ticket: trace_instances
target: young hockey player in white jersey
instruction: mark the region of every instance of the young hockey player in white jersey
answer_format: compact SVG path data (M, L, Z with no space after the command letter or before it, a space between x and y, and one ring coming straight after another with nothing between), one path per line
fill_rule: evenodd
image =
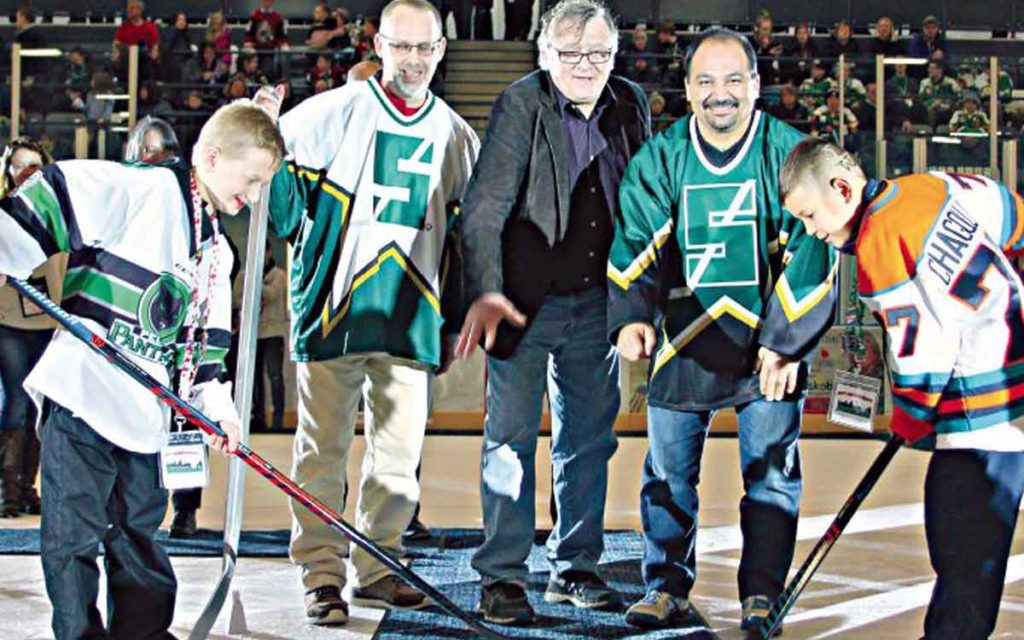
M297 363L299 422L294 448L293 479L334 509L344 509L345 470L361 396L366 403L366 451L355 523L368 538L399 555L402 533L410 521L420 493L416 476L427 418L429 377L447 361L442 334L458 334L457 303L461 270L450 249L458 221L458 207L480 145L473 130L427 88L446 47L437 10L427 0L395 0L384 8L374 46L382 61L381 75L309 98L281 118L281 130L287 145L287 162L272 181L270 226L291 245L290 288L292 354ZM292 560L301 568L307 618L315 624L343 624L347 619L347 604L340 595L346 580L347 543L316 517L293 505ZM427 601L363 551L351 550L356 601L369 605L415 607Z
M857 258L857 292L887 332L894 407L891 429L909 441L934 448L925 483L925 524L929 553L938 578L925 621L925 638L987 639L995 627L1024 479L1024 321L1021 304L1024 288L1011 260L1024 250L1024 200L1001 184L980 176L935 173L912 175L881 182L867 179L851 156L832 143L808 140L795 147L782 171L779 187L786 207L802 219L808 232Z
M220 229L217 212L233 215L257 197L260 185L270 180L282 160L283 142L272 119L253 103L242 101L220 108L202 128L193 156L194 169L69 160L43 168L0 204L0 273L24 278L49 256L63 251L70 254L62 307L118 347L155 378L168 385L221 425L229 439L213 438L213 446L227 452L236 447L239 420L231 402L229 385L217 381L229 343L231 255ZM171 415L156 397L67 332L59 330L25 384L42 408L42 516L41 553L47 592L53 607L52 629L59 640L89 637L164 638L173 618L176 580L166 553L153 537L166 512L167 494L161 487L157 453L166 444ZM96 557L103 542L109 602L105 629L96 602L100 582Z

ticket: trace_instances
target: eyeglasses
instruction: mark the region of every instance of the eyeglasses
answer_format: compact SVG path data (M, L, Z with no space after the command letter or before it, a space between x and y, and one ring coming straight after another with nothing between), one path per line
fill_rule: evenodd
M378 34L381 38L385 40L393 53L404 56L410 55L414 52L423 57L433 56L439 49L444 38L442 37L431 42L409 43L392 39L379 33Z
M612 50L600 50L588 52L584 52L568 50L560 50L553 47L551 48L557 52L559 61L565 64L572 65L578 65L585 57L590 64L599 65L609 62L613 56Z

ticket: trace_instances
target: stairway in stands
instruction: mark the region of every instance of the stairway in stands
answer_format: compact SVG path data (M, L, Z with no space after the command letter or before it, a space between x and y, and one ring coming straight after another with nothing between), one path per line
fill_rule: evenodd
M507 85L536 69L535 43L528 42L451 40L448 44L446 56L447 68L445 79L446 101L483 137L495 99Z

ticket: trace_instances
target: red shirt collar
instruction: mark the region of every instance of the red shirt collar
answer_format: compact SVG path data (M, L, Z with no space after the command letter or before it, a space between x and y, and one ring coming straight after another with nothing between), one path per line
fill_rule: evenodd
M381 84L385 94L391 103L405 116L411 116L418 112L418 110L426 104L426 101L418 107L409 107L406 100L390 91L387 87Z

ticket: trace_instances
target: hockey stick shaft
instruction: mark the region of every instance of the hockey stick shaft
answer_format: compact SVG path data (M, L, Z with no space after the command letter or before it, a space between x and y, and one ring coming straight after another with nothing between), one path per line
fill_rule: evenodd
M244 497L244 468L240 458L232 457L229 463L225 510L221 575L205 606L189 635L188 640L206 640L226 602L233 577L242 525ZM255 353L259 319L266 237L267 205L269 198L269 185L263 185L257 205L251 209L246 251L240 326L237 345L237 354ZM240 441L248 443L255 373L253 358L237 357L234 381L234 404L240 419Z
M760 629L760 638L765 640L771 637L824 560L872 489L904 442L902 437L893 434L889 439L868 470L811 552L789 584L774 602Z
M421 591L447 613L461 620L473 630L487 638L499 639L506 637L489 628L460 608L414 572L403 565L345 521L335 512L296 484L244 443L240 443L234 454L277 487L387 567L406 582ZM144 386L162 402L187 421L209 435L225 437L225 432L214 422L153 377L102 337L77 320L24 280L9 277L8 282L19 292L34 302L73 335L81 340L123 372Z

